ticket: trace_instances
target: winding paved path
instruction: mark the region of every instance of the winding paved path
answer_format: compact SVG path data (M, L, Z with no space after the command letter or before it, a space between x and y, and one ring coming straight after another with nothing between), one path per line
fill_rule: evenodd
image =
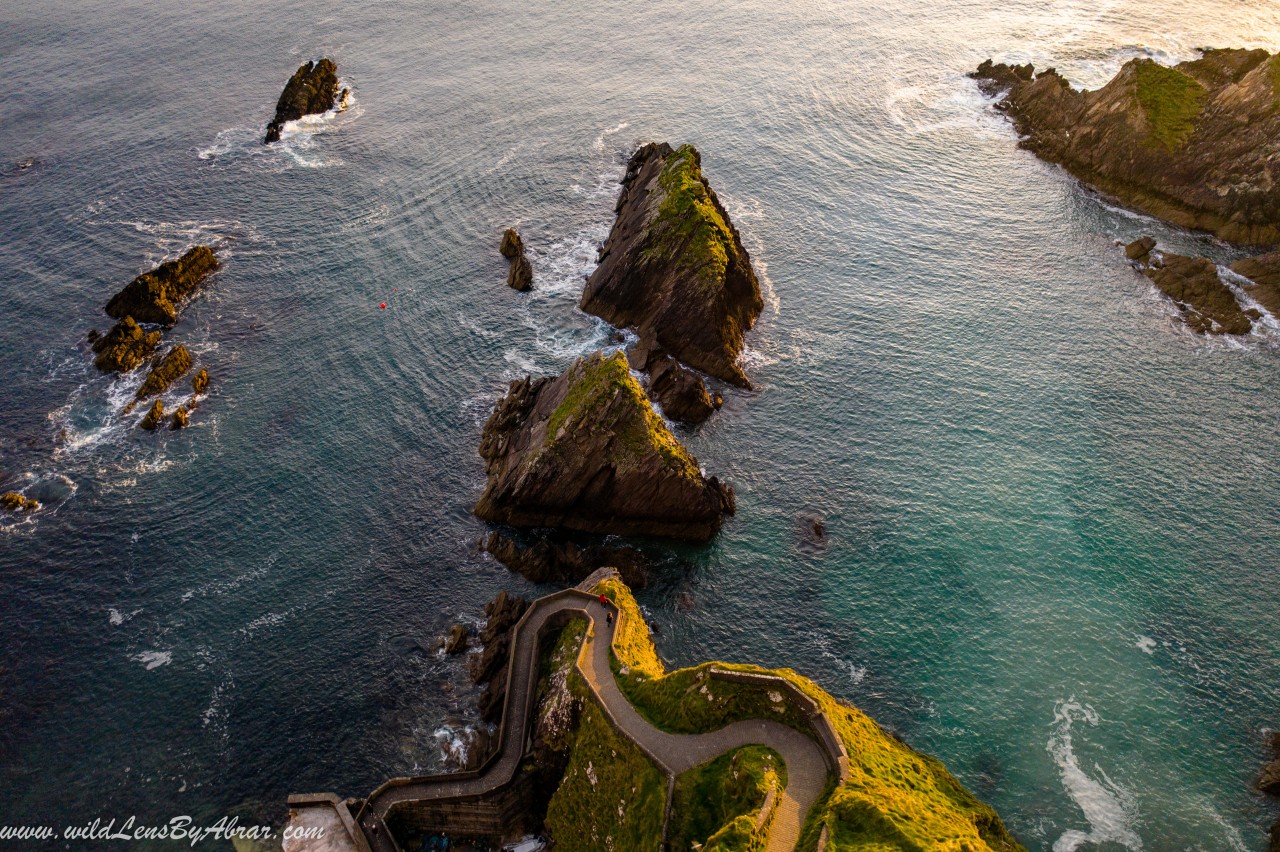
M511 661L498 756L477 772L390 780L372 793L358 815L368 846L376 852L396 852L384 821L396 804L425 799L435 800L486 793L509 781L514 775L526 750L538 669L538 637L554 615L583 616L592 624L577 660L578 669L615 725L670 778L744 745L764 745L778 752L785 763L788 781L778 800L767 843L769 852L789 852L795 848L806 815L821 793L832 767L816 740L773 720L740 721L706 734L682 735L660 731L641 716L620 691L609 665L614 628L601 617L606 610L596 597L580 589L570 589L535 600L513 631Z

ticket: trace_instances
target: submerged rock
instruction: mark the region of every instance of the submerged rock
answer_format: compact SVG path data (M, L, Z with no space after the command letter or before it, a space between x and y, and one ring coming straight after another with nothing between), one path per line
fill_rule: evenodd
M579 307L617 326L636 328L642 339L649 340L691 367L735 385L751 386L739 362L745 332L751 328L764 306L759 285L747 253L728 216L701 171L699 152L689 144L673 150L667 143L650 143L637 150L630 161L616 206L617 218L601 251L599 264L587 281Z
M336 63L324 57L317 62L309 61L300 66L287 83L277 104L275 115L268 126L264 142L268 144L279 140L285 123L299 119L307 115L324 113L345 102L349 92L344 89L340 91Z
M1233 272L1249 280L1249 284L1245 286L1245 292L1264 307L1273 317L1280 318L1280 251L1238 261L1230 267Z
M152 355L161 338L161 331L145 331L129 315L117 322L105 335L95 335L91 340L91 348L96 355L95 366L105 372L127 372L136 368Z
M32 512L38 510L41 505L38 500L28 498L18 492L10 491L0 495L0 506L6 510L12 512Z
M1052 68L1033 76L1030 66L1013 67L986 61L974 75L988 93L1006 92L998 107L1009 115L1023 138L1019 144L1043 159L1060 164L1078 178L1134 207L1184 227L1207 230L1225 239L1243 243L1270 244L1280 241L1280 195L1275 190L1275 162L1280 154L1280 58L1261 50L1204 50L1200 58L1170 68L1145 58L1130 60L1113 79L1097 91L1076 91Z
M192 366L191 356L184 345L178 343L152 369L136 393L136 400L143 400L164 392L175 381L190 370Z
M179 258L162 264L154 270L138 276L106 304L105 312L118 320L129 316L138 322L171 325L176 322L180 303L191 295L203 280L220 266L217 258L211 247L199 245L192 248Z
M500 253L511 261L508 274L507 284L515 290L523 292L529 290L532 284L532 268L526 256L525 247L519 233L513 228L507 228L504 232L499 248Z
M645 588L648 584L648 561L640 551L625 547L615 548L598 545L581 546L569 541L555 541L544 537L527 546L497 532L492 532L482 543L482 548L507 567L533 582L542 583L557 582L574 583L582 580L601 567L614 567L632 588Z
M1253 322L1262 316L1257 310L1242 308L1230 287L1222 280L1216 264L1204 257L1192 257L1170 253L1156 253L1152 248L1145 257L1147 262L1138 262L1138 268L1177 304L1184 323L1193 331L1203 334L1219 334L1240 335L1247 334L1252 330Z
M157 399L139 424L141 428L151 431L155 430L164 418L165 414L164 408L162 400Z
M663 536L706 541L718 530L725 515L734 513L734 491L713 477L704 478L695 460L676 439L653 409L620 353L607 357L599 353L577 361L558 378L515 380L486 423L479 454L486 460L488 483L474 510L481 519L523 527L557 527L595 533Z

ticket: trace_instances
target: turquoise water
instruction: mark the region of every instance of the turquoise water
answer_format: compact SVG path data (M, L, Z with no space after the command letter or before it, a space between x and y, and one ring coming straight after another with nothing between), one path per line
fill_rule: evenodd
M739 513L707 548L656 546L660 579L642 598L673 665L717 657L796 667L941 759L1033 849L1259 849L1276 809L1250 792L1265 729L1280 723L1277 555L1280 545L1280 326L1238 343L1191 337L1111 244L1153 231L1170 246L1230 260L1240 251L1116 210L1024 152L964 74L986 56L1055 65L1079 85L1097 86L1135 54L1180 61L1200 44L1280 47L1280 11L1259 2L761 3L482 3L233 5L194 12L179 3L77 8L8 2L1 10L0 229L0 486L21 486L51 508L0 534L0 824L239 814L278 821L291 790L361 795L389 775L431 770L474 715L461 667L418 648L501 589L543 593L475 552L484 527L468 513L484 482L476 447L487 410L510 378L555 371L608 340L608 330L574 308L597 241L606 236L627 151L644 139L694 142L767 283L767 308L748 345L755 392L729 391L725 410L685 439L706 468L737 487ZM142 435L112 415L142 377L98 377L77 345L108 297L138 272L198 240L217 243L226 265L173 332L213 374L213 393L186 433ZM356 98L348 113L308 123L272 150L257 145L282 83L304 57L332 55ZM536 272L532 295L509 292L496 237L510 223L522 228ZM800 546L799 518L825 515L831 542L822 553Z

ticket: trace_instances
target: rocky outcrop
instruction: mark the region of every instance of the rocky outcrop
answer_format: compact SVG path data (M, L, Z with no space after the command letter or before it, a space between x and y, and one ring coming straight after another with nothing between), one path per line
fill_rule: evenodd
M1245 292L1275 317L1280 318L1280 251L1238 261L1230 266L1231 270L1249 281L1244 286Z
M1149 254L1157 246L1157 241L1152 237L1148 236L1144 236L1130 243L1125 246L1125 254L1128 259L1132 261L1145 261Z
M38 500L26 497L18 492L10 491L0 495L0 507L11 512L32 512L38 510L41 505Z
M149 431L155 431L165 416L165 412L162 400L157 399L139 424L140 427Z
M466 626L460 623L454 623L440 644L441 649L448 655L456 655L466 650L469 644L470 633Z
M510 261L507 282L508 286L518 291L524 292L531 288L533 277L531 265L528 260L522 238L514 228L507 228L504 232L499 248L500 253Z
M617 217L609 237L601 249L599 264L586 283L579 307L615 325L637 329L641 339L663 349L688 366L735 385L751 387L739 362L745 332L751 328L764 306L759 285L747 253L728 216L700 169L700 153L689 144L673 150L667 143L650 143L637 150L630 160L616 207Z
M306 115L324 113L345 102L348 95L348 89L340 90L336 63L324 57L316 62L309 61L300 66L287 83L278 101L274 117L268 125L264 143L269 144L279 140L285 123L299 119Z
M556 541L549 538L541 538L531 545L524 545L512 538L493 531L482 543L482 549L509 568L533 582L542 583L577 583L603 567L615 568L630 587L645 588L649 581L648 562L643 553L632 548L596 545L580 546L570 541Z
M170 424L170 430L175 431L185 428L189 425L189 408L185 405L180 405L174 412Z
M648 373L647 388L649 396L661 406L663 414L669 419L695 425L704 421L723 404L723 397L718 393L711 395L701 375L681 364L673 357L658 348L650 348L642 344L631 349L628 353L628 360L633 369Z
M1242 308L1231 288L1223 281L1216 264L1207 258L1157 252L1152 246L1135 261L1135 265L1163 292L1175 302L1185 324L1194 332L1209 335L1241 335L1250 333L1254 322L1262 317L1258 310ZM1126 256L1134 246L1145 243L1145 239L1132 243L1126 250Z
M193 394L197 396L202 395L206 393L209 385L209 376L207 370L202 368L196 374L192 379L192 384Z
M487 685L478 702L482 718L488 722L497 721L501 713L506 687L506 671L510 649L510 632L528 607L528 600L510 595L504 590L485 606L486 624L478 638L484 650L471 661L470 673L474 683Z
M152 355L161 338L161 331L144 331L131 317L125 316L104 335L97 335L96 331L90 333L91 348L96 355L95 366L105 372L127 372L136 368Z
M136 393L136 400L143 400L164 392L175 381L191 370L192 360L189 352L184 345L178 343L152 369Z
M474 510L481 519L523 527L556 527L594 533L662 536L706 541L717 532L725 515L734 513L733 490L713 477L705 478L696 461L676 439L653 409L620 353L607 357L599 353L577 361L559 377L513 381L505 397L498 403L485 426L480 453L486 461L488 483Z
M1106 85L1095 91L1076 91L1053 68L1034 75L1032 68L984 62L973 76L989 94L1006 93L997 106L1011 117L1022 138L1020 145L1045 160L1060 164L1083 181L1133 207L1185 227L1209 231L1225 239L1250 244L1280 243L1280 108L1280 58L1261 50L1204 50L1200 58L1171 68L1147 59L1133 59Z
M176 322L181 302L190 297L205 278L219 268L219 262L211 247L199 245L192 248L179 258L162 264L154 270L138 276L106 304L105 313L117 319L132 317L136 322L170 325Z

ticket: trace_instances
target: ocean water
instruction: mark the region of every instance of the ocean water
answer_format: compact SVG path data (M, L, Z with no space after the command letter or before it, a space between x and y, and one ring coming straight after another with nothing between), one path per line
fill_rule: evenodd
M489 408L511 378L554 372L609 340L609 330L574 307L611 215L627 152L643 140L695 143L767 286L767 309L748 341L754 392L729 391L724 411L684 438L706 468L737 487L739 513L707 547L653 545L659 579L641 597L672 665L719 657L797 668L944 762L1033 850L1258 850L1277 809L1250 791L1266 730L1280 724L1280 325L1236 342L1192 337L1112 244L1144 233L1227 262L1242 251L1115 208L1028 154L964 74L986 57L1056 66L1080 86L1098 86L1133 55L1179 62L1200 45L1280 47L1280 8L1262 0L782 2L516 3L54 4L0 3L0 360L0 486L21 488L48 506L33 518L0 522L0 824L83 824L97 817L282 819L287 793L324 790L362 796L388 776L437 769L475 716L461 663L431 653L431 641L454 619L474 621L495 592L544 593L476 552L485 527L469 514L484 481L477 440ZM212 393L184 433L143 434L115 414L142 378L98 376L80 342L108 297L139 272L199 241L217 245L225 264L172 332L212 374ZM304 58L333 56L355 99L348 112L299 122L279 147L257 145L284 81ZM536 273L531 295L507 290L497 236L511 224L522 229ZM821 551L801 545L801 517L823 515L831 538Z

